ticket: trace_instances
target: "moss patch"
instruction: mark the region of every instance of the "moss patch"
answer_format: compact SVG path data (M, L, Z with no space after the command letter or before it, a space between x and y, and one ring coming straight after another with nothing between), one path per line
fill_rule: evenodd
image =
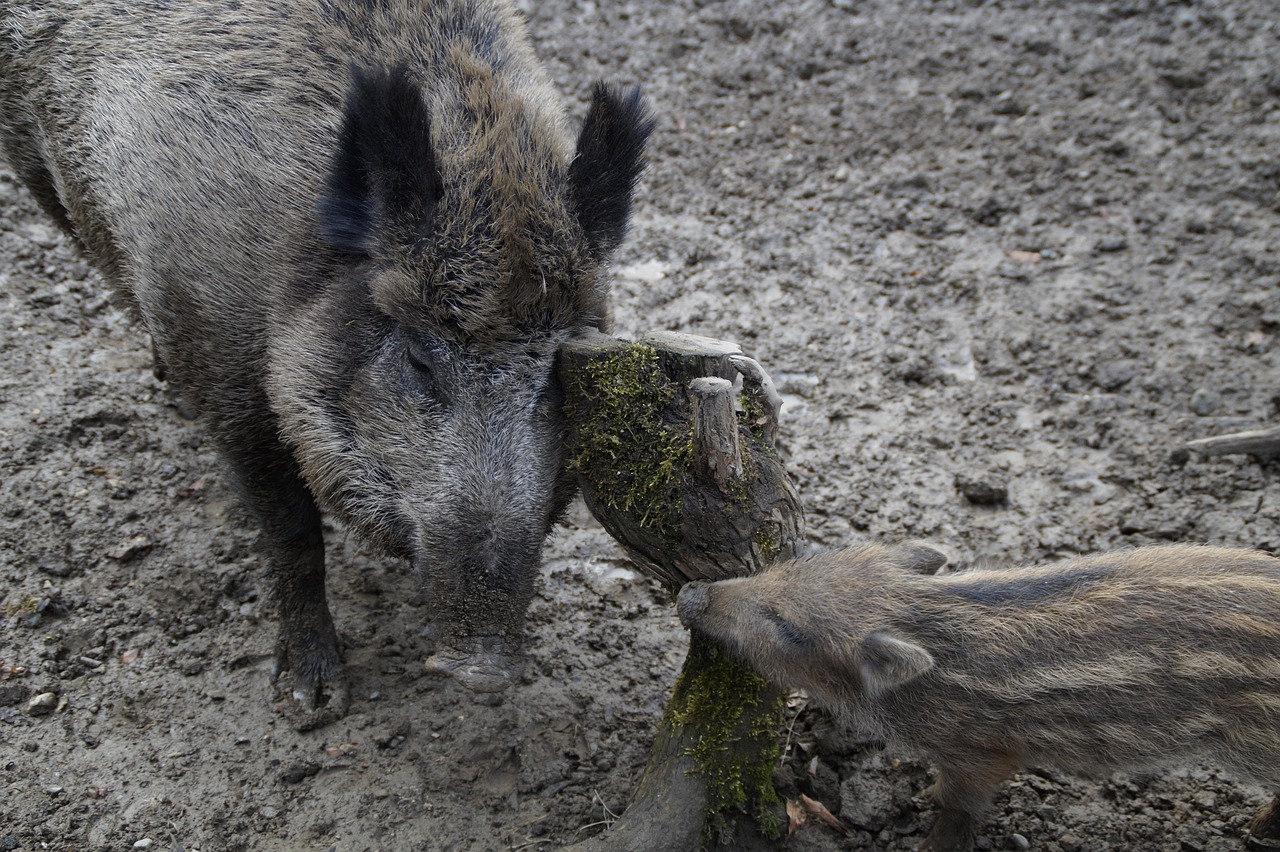
M660 367L657 352L651 346L633 343L586 367L584 383L591 384L590 395L580 388L570 390L570 398L592 398L595 404L578 420L578 432L573 463L599 501L614 510L639 518L639 525L655 529L665 540L678 540L682 507L681 486L692 457L691 436L687 428L678 428L664 421L664 411L674 397L677 389Z
M778 733L783 722L784 698L749 667L731 658L709 641L696 635L691 637L690 651L667 711L671 722L695 736L695 742L686 753L695 760L707 789L707 809L703 840L706 847L727 841L736 814L747 813L754 817L758 827L766 836L777 837L783 828L772 776L780 754Z
M773 563L781 551L781 547L779 543L775 524L762 524L757 530L754 537L754 542L762 560L766 564Z

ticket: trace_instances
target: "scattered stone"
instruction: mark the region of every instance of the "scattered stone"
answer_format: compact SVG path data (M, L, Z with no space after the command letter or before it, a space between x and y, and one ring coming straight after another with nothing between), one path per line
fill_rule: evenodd
M268 820L275 819L278 815L278 810L271 806L264 806L259 809L259 813L263 818Z
M28 698L29 691L27 687L19 684L5 684L0 686L0 706L13 706L21 703Z
M1164 72L1160 75L1160 79L1172 88L1179 90L1189 90L1203 87L1208 81L1208 73L1203 69L1192 69L1186 70L1177 69Z
M134 849L138 849L143 850L148 849L152 846L154 842L151 838L147 837L139 840L134 843L132 847Z
M990 475L976 475L968 473L957 473L954 480L956 487L969 503L976 505L988 506L1005 504L1008 500L1008 492L1007 485Z
M979 224L990 226L998 225L1003 217L1007 214L1017 212L1017 208L998 196L989 196L970 213L971 218Z
M154 544L150 537L145 535L137 535L114 546L105 553L108 558L118 562L125 563L145 555L153 549Z
M66 560L52 554L45 554L37 559L35 566L38 571L55 577L62 578L69 576L72 572L72 565Z
M1011 93L1005 93L998 97L992 108L992 112L997 115L1021 116L1026 114L1028 110L1027 106L1017 99L1013 97Z
M1129 383L1138 375L1140 368L1136 361L1128 359L1119 359L1105 362L1099 365L1094 375L1094 381L1098 387L1110 392L1119 390ZM1116 400L1106 400L1102 404L1109 406L1119 401Z
M376 732L371 737L377 747L381 749L393 749L400 746L412 732L410 721L405 720L389 731Z
M1202 388L1195 391L1191 397L1190 406L1193 412L1200 416L1210 416L1220 407L1222 401L1218 393Z
M44 716L50 714L57 707L58 701L58 696L52 692L46 692L33 697L27 704L26 711L29 716Z
M292 765L283 772L281 777L284 782L292 784L297 784L304 780L317 774L320 769L320 765L313 763L306 762Z
M1123 251L1129 247L1128 242L1124 237L1114 237L1100 240L1095 246L1095 250L1100 253L1111 253Z
M1010 839L1013 846L1019 850L1026 850L1030 849L1030 842L1026 837L1018 833L1012 834Z

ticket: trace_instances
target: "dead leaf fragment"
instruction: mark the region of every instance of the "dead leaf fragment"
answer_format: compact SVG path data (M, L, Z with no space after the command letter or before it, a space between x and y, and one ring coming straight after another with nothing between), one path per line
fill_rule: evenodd
M1037 263L1042 260L1042 256L1039 252L1035 252L1022 250L1010 250L1006 252L1007 257L1017 262L1028 263Z
M5 664L0 664L0 679L6 679L17 678L23 676L27 673L27 668L21 665Z
M788 818L788 838L801 828L808 823L808 817L801 804L788 798L785 803L785 807Z
M823 804L801 793L801 804L805 811L844 836L848 836L852 833L850 828L841 821Z

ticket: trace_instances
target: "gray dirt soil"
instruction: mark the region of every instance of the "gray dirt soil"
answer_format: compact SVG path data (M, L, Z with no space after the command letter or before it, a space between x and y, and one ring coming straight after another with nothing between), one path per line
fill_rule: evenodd
M819 546L922 537L953 549L957 562L1043 560L1167 540L1280 550L1280 464L1244 457L1204 460L1178 451L1186 440L1276 421L1280 404L1280 13L1274 0L1006 3L863 0L608 2L527 0L532 34L577 117L596 76L642 82L661 116L631 238L618 262L614 305L620 334L665 328L736 340L768 368L787 396L783 440ZM0 846L4 849L416 849L544 849L598 832L626 805L687 644L669 599L629 569L618 548L580 507L547 545L543 583L530 615L528 673L505 697L485 701L422 671L432 645L411 575L331 528L331 596L355 684L352 714L324 729L297 734L274 707L268 682L275 625L255 538L207 444L151 370L147 336L110 301L102 283L5 170L0 170ZM1238 850L1243 823L1266 796L1206 767L1166 776L1083 780L1030 771L1005 788L979 841L982 849ZM789 840L791 850L916 849L931 821L928 765L873 750L795 701L778 781L785 796L812 796L853 827L848 837L811 823ZM55 693L47 715L28 713L30 698Z

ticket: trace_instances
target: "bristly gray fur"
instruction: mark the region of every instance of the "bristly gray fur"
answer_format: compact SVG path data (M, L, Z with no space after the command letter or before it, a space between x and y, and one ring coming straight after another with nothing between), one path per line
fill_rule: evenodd
M935 849L966 849L972 841L973 827L1000 781L1019 767L1048 766L1082 773L1152 769L1203 760L1280 791L1280 559L1255 551L1176 545L1085 557L1045 566L974 570L934 577L911 570L912 548L874 545L783 563L758 576L696 586L681 593L681 617L781 684L805 688L814 700L900 747L930 755L941 767L935 794L943 810L930 841Z
M530 46L521 17L508 0L284 0L270 4L220 0L0 0L0 138L15 169L47 212L67 230L144 320L164 366L205 420L264 530L264 548L276 574L282 621L281 662L292 669L303 704L343 702L337 640L325 602L319 505L378 545L415 561L458 645L479 649L454 674L476 689L508 681L544 535L572 492L561 449L562 418L552 374L555 348L579 329L606 325L608 252L622 236L652 119L638 92L599 85L581 139L619 142L609 151L589 140L576 150L557 96Z

